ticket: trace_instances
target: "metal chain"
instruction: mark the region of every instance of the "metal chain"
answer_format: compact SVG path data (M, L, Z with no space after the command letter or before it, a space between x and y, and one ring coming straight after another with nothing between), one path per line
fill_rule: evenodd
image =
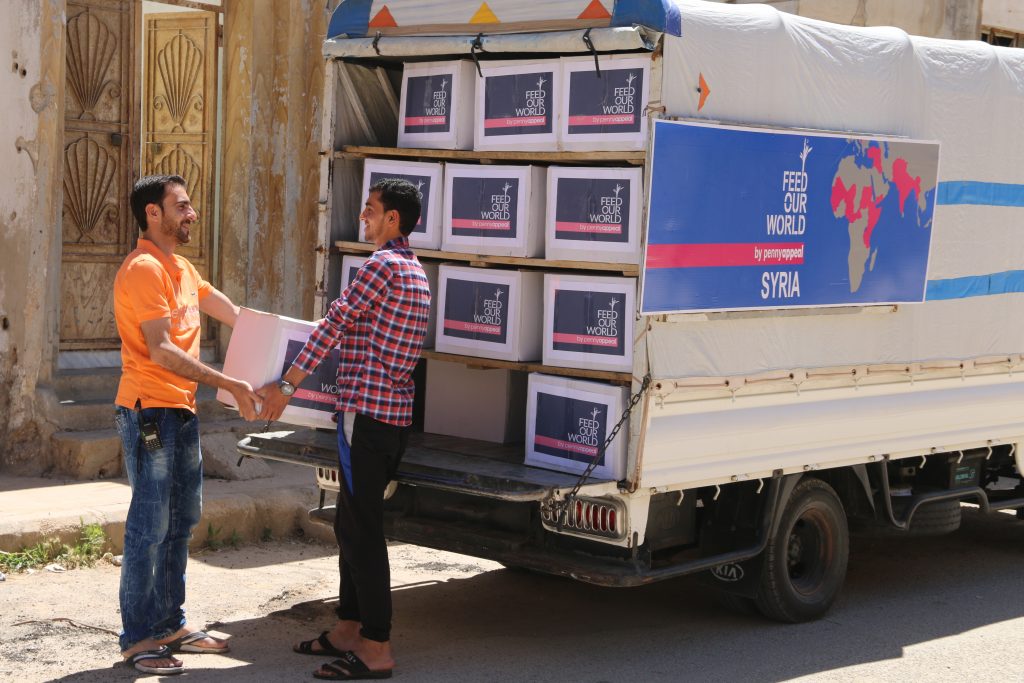
M591 474L606 451L630 416L632 411L650 387L651 383L651 376L649 372L643 379L640 388L637 393L633 394L622 415L610 432L604 442L579 478L571 491L561 501L551 500L547 502L548 509L557 513L557 530L561 532L567 514L579 491Z

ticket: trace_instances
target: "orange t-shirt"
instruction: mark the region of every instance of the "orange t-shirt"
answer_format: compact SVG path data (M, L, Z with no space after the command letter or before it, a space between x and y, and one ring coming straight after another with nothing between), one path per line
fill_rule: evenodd
M170 318L170 338L173 344L195 358L199 358L201 330L198 302L213 291L212 285L203 280L189 261L177 254L169 258L150 240L139 238L137 248L126 257L114 280L114 311L122 348L121 352L123 369L116 399L116 405L133 408L139 399L143 408L156 407L186 408L195 412L197 382L181 377L152 361L141 327L141 323L162 318Z

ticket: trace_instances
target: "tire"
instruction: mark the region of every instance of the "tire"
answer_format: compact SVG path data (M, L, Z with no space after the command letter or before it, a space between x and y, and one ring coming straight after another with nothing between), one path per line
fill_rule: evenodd
M845 578L849 551L849 534L845 512L835 491L825 482L811 478L800 482L792 492L774 536L770 539L764 554L764 566L755 604L763 616L779 621L793 623L817 619L827 612L838 595Z
M925 504L918 508L911 519L908 533L917 536L936 536L954 532L958 530L962 521L962 507L959 499L955 500L939 501Z
M962 510L960 500L944 500L924 504L916 510L912 518L908 529L899 529L886 522L874 521L863 524L859 531L869 536L879 538L889 538L928 537L942 535L954 532L959 529L962 519ZM905 509L897 509L894 513L901 518L905 513Z

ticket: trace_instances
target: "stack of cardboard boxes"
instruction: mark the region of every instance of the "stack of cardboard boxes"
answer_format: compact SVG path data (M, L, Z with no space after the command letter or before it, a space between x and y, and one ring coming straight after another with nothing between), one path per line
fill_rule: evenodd
M480 70L469 60L407 64L403 70L398 135L399 147L480 151L643 150L646 143L650 59L631 56L604 56L598 73L592 57L481 63ZM374 182L385 177L405 178L423 193L423 213L409 241L413 248L472 254L569 261L637 264L640 256L642 173L641 168L439 163L368 159L363 170L363 197ZM629 373L633 368L636 279L529 270L477 268L425 262L433 298L429 348L454 355ZM550 376L505 369L472 369L463 364L432 359L427 363L425 431L502 443L526 441L526 463L570 473L584 470L624 408L628 390L605 383ZM597 465L594 477L617 479L625 476L625 438L620 437ZM351 281L365 257L343 257L342 290ZM277 331L261 316L265 344L302 321L280 322ZM259 381L277 379L283 358L261 369ZM286 419L300 421L303 415L290 407Z

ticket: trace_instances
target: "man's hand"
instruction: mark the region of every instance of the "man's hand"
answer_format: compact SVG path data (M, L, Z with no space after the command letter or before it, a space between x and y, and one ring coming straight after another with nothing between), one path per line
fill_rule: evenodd
M257 390L256 393L262 402L262 406L258 416L260 420L275 421L280 417L288 404L290 397L283 394L280 390L278 382L274 381L265 385Z
M261 399L259 395L255 392L249 383L241 380L233 380L225 388L231 393L237 404L240 413L243 418L248 421L253 421L257 419L257 414L256 405Z

